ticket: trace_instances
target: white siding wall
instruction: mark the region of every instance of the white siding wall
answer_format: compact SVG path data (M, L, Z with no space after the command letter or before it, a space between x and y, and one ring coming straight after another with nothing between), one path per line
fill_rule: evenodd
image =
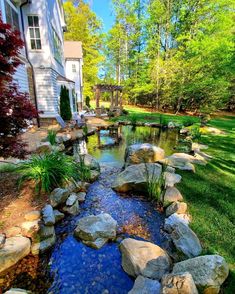
M27 73L26 66L24 63L17 68L17 70L14 75L14 82L18 83L20 91L29 93L28 74L27 76Z
M72 60L66 60L65 69L66 67L66 77L71 80L75 82L75 91L77 95L77 102L82 102L82 91L81 93L82 87L82 60L80 59L76 59ZM72 68L74 64L76 68L76 72L73 72Z
M57 78L58 74L53 70L49 68L50 69L45 69L35 68L36 87L38 103L38 107L39 111L43 111L43 114L39 115L42 117L55 117L56 113L57 115L59 110L58 107L58 101Z

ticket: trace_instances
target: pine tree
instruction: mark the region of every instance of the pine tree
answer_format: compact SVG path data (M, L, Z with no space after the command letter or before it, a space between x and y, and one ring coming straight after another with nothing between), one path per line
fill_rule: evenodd
M61 87L60 98L60 113L61 117L65 120L70 120L72 117L71 109L70 107L69 90L64 86Z

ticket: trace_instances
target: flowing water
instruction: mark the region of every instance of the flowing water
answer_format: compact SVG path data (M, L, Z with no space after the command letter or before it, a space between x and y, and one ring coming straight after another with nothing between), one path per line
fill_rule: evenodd
M178 135L176 131L167 131L163 132L157 128L124 126L117 129L103 130L89 137L87 142L76 142L73 147L73 152L87 151L99 161L101 165L101 177L89 187L85 202L80 205L81 210L80 214L74 217L68 217L56 226L57 242L50 255L49 268L48 268L51 284L48 290L39 293L68 294L125 294L133 287L134 280L125 273L121 266L121 255L119 249L119 244L124 238L129 237L143 240L147 240L164 247L165 239L164 234L160 231L163 224L164 218L156 209L153 204L140 195L120 195L111 189L111 184L117 174L123 165L126 146L135 143L152 143L163 148L167 155L172 154ZM104 245L101 249L96 250L86 246L72 235L76 225L77 220L88 215L101 213L102 212L109 213L118 223L118 231L117 240ZM30 290L31 286L25 283L25 288ZM17 283L13 286L18 286Z

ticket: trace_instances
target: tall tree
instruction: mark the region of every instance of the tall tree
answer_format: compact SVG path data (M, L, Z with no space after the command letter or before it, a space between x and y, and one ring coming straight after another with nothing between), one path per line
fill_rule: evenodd
M83 64L84 86L84 96L92 96L92 86L97 82L98 78L99 65L102 60L102 56L100 52L102 44L101 23L94 12L90 8L89 4L82 0L74 1L70 0L65 2L64 7L67 27L67 31L65 34L65 40L77 41L81 41L83 45L84 65Z

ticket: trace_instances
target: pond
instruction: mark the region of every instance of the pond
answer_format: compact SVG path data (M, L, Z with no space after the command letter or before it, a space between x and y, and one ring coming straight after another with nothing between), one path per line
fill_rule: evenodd
M47 281L45 289L39 288L35 285L40 284L36 279L26 279L22 282L15 279L11 286L33 290L33 293L68 294L126 294L133 287L134 279L128 276L123 270L121 266L121 255L119 249L119 245L122 240L127 237L150 241L164 248L167 246L167 241L161 229L164 221L164 216L158 212L156 207L144 197L140 195L120 195L111 189L111 184L118 172L120 172L124 162L124 155L126 146L135 143L152 143L163 148L167 155L172 154L179 134L175 131L162 131L158 128L122 126L118 128L107 130L103 130L89 137L87 142L76 142L73 146L74 155L80 151L86 151L97 159L101 165L101 177L89 187L85 202L80 205L81 213L74 217L68 217L56 226L57 242L48 256L43 256L40 258L50 265L44 268L46 272L40 271L39 279ZM102 213L103 212L109 213L118 223L118 232L116 241L108 243L98 250L88 247L74 237L73 234L77 220L85 216Z
M124 158L126 146L137 143L150 143L160 147L165 150L166 155L169 155L173 153L178 140L178 130L163 130L160 128L156 128L145 126L138 126L134 127L129 125L127 126L120 126L117 128L112 128L108 130L101 130L93 135L87 138L87 142L83 141L78 142L74 144L73 149L74 154L81 152L87 152L98 160L99 162L114 166L122 167L124 162Z

